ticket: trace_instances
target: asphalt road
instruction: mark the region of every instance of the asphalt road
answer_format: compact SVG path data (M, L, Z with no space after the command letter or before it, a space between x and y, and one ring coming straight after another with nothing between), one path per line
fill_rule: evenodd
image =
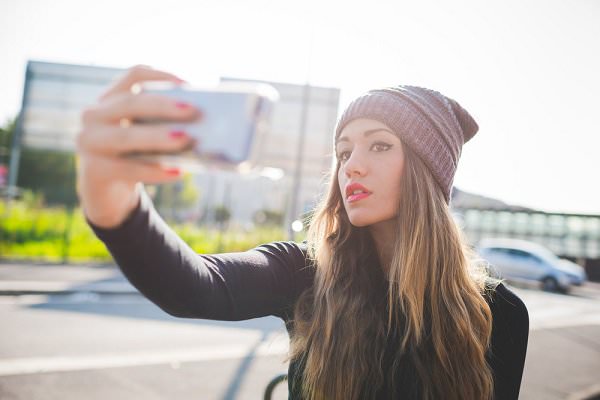
M71 286L80 290L66 291L60 288L59 272L44 269L44 274L12 275L0 266L0 283L15 288L24 282L53 283L56 294L25 294L7 291L0 299L0 399L166 399L261 399L266 385L271 378L287 369L284 359L287 348L287 334L280 319L272 317L239 322L226 322L182 319L171 317L143 298L125 287L124 282L109 269L81 269L81 279ZM583 399L600 389L600 291L596 285L566 295L546 293L526 288L512 288L523 300L529 309L531 332L520 399ZM91 291L80 288L90 288L89 281L122 285L120 290ZM274 400L288 398L285 384L279 386L274 395Z
M288 369L283 362L288 340L283 324L279 319L272 317L233 323L229 322L188 320L171 317L139 295L96 295L77 293L73 295L0 297L0 320L7 321L0 332L0 399L121 399L162 399L166 398L189 399L259 399L270 378Z

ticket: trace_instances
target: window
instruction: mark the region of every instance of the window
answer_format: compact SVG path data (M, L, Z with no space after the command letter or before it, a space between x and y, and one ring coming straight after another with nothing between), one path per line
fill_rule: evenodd
M516 249L508 249L508 253L513 257L525 260L526 259L530 258L533 256L531 254L525 251L520 250Z

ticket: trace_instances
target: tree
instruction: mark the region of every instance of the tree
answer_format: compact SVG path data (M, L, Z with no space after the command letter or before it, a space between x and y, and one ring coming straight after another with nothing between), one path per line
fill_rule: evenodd
M69 152L22 147L17 180L17 187L31 190L42 195L46 203L72 207L78 203L75 184L75 178L76 170L74 153ZM16 118L7 122L4 127L0 128L0 164L9 165L16 124Z
M183 179L175 182L162 184L157 187L157 193L155 203L159 209L169 216L173 220L177 220L177 211L185 211L195 206L198 200L200 195L191 174L185 174Z
M284 214L280 211L275 210L261 209L254 213L253 219L256 224L262 226L282 226L284 219Z
M15 127L16 123L16 119L7 120L4 126L0 127L0 164L8 166L9 162L10 154Z
M78 199L76 191L76 172L75 157L74 153L47 150L31 149L24 148L21 153L18 181L18 186L42 193L47 204L60 204L72 207L78 203Z
M231 214L228 208L223 205L219 205L214 207L214 216L215 220L218 224L223 225L228 222L231 216Z

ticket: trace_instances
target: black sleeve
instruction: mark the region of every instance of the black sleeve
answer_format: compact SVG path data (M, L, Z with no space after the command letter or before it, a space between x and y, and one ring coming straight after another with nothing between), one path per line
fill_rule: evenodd
M518 399L525 362L529 332L529 318L528 311L524 303L516 294L501 283L496 289L493 300L490 305L493 315L492 347L488 359L494 373L494 386L495 400L513 400Z
M146 193L142 189L140 203L118 227L103 229L86 220L96 235L105 245L129 281L144 295L172 316L221 320L241 320L271 315L281 316L292 304L297 296L309 282L311 272L305 266L305 248L303 243L287 242L277 242L261 245L245 252L204 255L195 253L160 217Z

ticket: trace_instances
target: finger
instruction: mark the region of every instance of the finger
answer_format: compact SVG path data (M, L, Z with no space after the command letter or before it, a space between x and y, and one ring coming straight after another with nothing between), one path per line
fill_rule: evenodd
M131 92L131 90L134 85L143 81L171 81L177 83L183 82L183 80L173 74L163 71L154 69L148 66L142 65L137 65L127 70L99 99L103 100L118 93L122 93Z
M196 119L201 116L201 112L190 104L185 102L182 102L167 96L157 94L143 93L135 95L130 93L122 93L112 97L101 103L85 111L83 115L83 121L87 123L106 122L113 123L117 123L124 119L161 119L183 121Z
M100 125L92 130L82 133L78 139L78 147L88 152L107 155L117 155L132 152L175 152L183 150L195 142L194 138L186 133L184 129L179 129L175 127L163 124L135 124L125 128L108 125Z
M178 168L169 167L156 163L143 162L130 160L125 158L121 158L100 156L90 156L88 162L84 163L88 166L88 171L83 172L90 181L103 182L113 182L117 181L136 182L142 182L151 184L168 182L179 179L184 171Z
M149 184L155 184L168 182L176 180L182 177L184 171L180 168L174 167L170 167L155 163L138 162L125 160L121 168L130 168L130 173L134 178L136 182L141 182Z

